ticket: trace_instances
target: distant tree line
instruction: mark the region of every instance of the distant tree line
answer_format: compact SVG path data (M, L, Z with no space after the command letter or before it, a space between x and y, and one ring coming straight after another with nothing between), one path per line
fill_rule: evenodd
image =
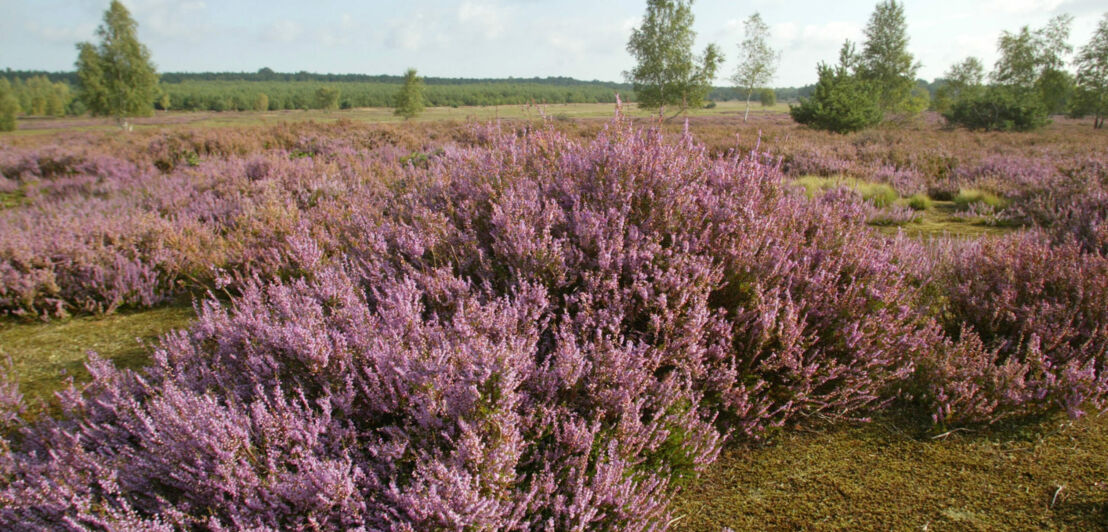
M151 103L158 110L225 111L307 109L370 107L393 107L399 90L404 84L404 76L387 76L266 73L263 68L259 73L206 73L192 74L172 73L162 74L157 93ZM468 106L582 103L614 103L617 92L624 102L637 101L629 84L577 80L561 77L553 78L466 79L442 78L422 78L425 86L423 97L427 106ZM41 105L35 106L29 102L47 99L60 100L62 114L82 114L86 109L73 96L72 86L77 86L76 73L9 70L0 74L10 81L16 96L20 101L22 115L55 115L57 107L50 107L51 112L44 112Z
M293 73L280 73L268 68L262 68L255 72L176 72L160 73L162 83L178 83L186 81L266 81L289 82L296 81L333 82L360 82L385 83L400 86L405 80L405 75L333 74L312 73L304 71ZM561 86L593 86L617 89L623 91L631 89L632 84L593 80L589 81L566 77L549 76L549 77L515 78L467 78L421 77L426 85L457 85L498 83L522 83ZM64 82L72 85L77 83L77 73L73 71L55 72L31 70L13 70L9 68L0 75L9 78L28 78L34 76L42 76L53 82Z
M61 81L51 81L48 77L41 75L35 75L24 78L16 77L5 79L5 86L3 92L12 96L17 104L16 113L31 116L60 116L83 113L85 109L81 103L74 98L73 90L68 83Z
M284 81L211 81L188 80L177 83L161 83L161 89L168 97L168 108L176 110L210 110L214 111L253 110L260 94L267 98L267 110L296 109L318 109L328 107L320 97L320 91L337 91L337 108L376 107L393 107L402 83L366 82ZM564 85L509 81L489 81L480 83L472 82L451 85L427 83L423 93L424 100L428 106L466 106L511 105L533 103L559 104L566 103L614 103L617 92L624 101L635 101L631 89L588 84Z

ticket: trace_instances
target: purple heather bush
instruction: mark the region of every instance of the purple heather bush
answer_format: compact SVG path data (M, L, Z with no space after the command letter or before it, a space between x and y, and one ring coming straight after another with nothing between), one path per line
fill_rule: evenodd
M92 383L59 394L63 414L31 423L17 416L23 405L15 388L0 387L0 418L7 428L0 458L0 526L16 529L367 529L655 530L667 527L669 495L716 457L724 440L760 438L766 430L819 417L859 419L911 393L943 423L976 422L1061 407L1073 413L1104 396L1105 258L1035 236L943 249L878 234L865 225L872 209L842 189L809 200L784 183L781 160L757 153L711 155L687 133L674 140L617 118L587 142L546 127L473 127L456 141L418 151L389 135L278 132L263 148L237 138L164 137L122 174L44 187L46 181L110 171L44 172L26 162L12 178L43 192L28 204L0 211L0 304L6 312L42 315L152 304L188 289L223 288L235 295L226 304L208 297L190 329L166 335L144 371L122 370L91 356ZM907 161L867 140L855 146L891 181L915 179Z
M947 300L944 317L948 329L961 329L951 336L959 339L957 345L946 342L920 373L931 388L927 395L934 403L936 420L946 422L987 422L1006 416L1061 409L1076 417L1087 403L1101 410L1108 383L1108 257L1084 251L1076 242L1054 244L1043 234L1028 232L962 247L943 268L942 282Z

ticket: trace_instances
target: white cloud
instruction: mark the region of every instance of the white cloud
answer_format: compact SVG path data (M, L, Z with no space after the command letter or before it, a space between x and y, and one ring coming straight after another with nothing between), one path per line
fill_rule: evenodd
M280 20L273 23L262 32L262 38L268 41L275 42L290 43L296 41L303 35L304 31L303 27L299 23L289 20Z
M465 1L459 7L457 13L457 20L462 29L473 31L485 39L492 40L501 36L505 32L504 7L479 2Z
M27 24L26 28L29 32L45 41L52 43L67 44L72 44L82 41L87 41L95 38L95 30L98 24L88 23L67 27L41 26L34 22Z
M771 25L771 35L773 39L782 42L788 42L794 39L798 36L799 32L797 24L790 22Z
M838 44L848 39L857 40L862 33L862 28L858 23L852 22L833 21L817 25L813 24L805 25L799 38L805 45L812 46L823 46L829 44Z
M982 11L986 13L1000 13L1018 15L1053 11L1063 4L1065 0L992 0L982 7Z
M403 18L393 20L383 42L388 48L399 49L414 52L423 50L429 43L425 36L425 32L429 32L433 35L441 32L436 32L430 27L436 23L430 20L422 11L416 11Z
M566 19L555 21L543 21L530 29L533 34L545 34L547 44L558 54L570 54L573 61L588 63L600 56L624 55L626 43L637 20L632 19L607 23L596 19Z
M133 2L132 12L138 21L141 33L172 40L183 40L191 42L199 42L216 29L209 19L206 2L197 0L179 2L168 0L141 0Z
M365 28L359 28L353 16L347 13L343 13L339 18L337 23L329 24L316 30L317 40L324 45L329 47L342 46L349 46L360 40L363 41L366 33Z
M553 31L548 35L547 40L548 44L557 50L574 54L580 54L584 52L586 48L584 44L579 38L565 34L559 31Z

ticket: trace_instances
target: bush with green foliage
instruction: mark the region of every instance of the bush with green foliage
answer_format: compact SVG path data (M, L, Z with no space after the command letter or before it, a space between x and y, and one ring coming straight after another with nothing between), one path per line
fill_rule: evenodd
M1049 123L1047 111L1037 93L1001 86L990 86L979 94L970 95L954 102L949 111L943 115L950 124L965 127L972 130L999 131L1026 131L1039 128Z
M417 71L413 68L409 68L405 74L404 83L396 95L394 114L409 119L414 117L423 111L424 107L423 90L424 84L422 79L417 75Z
M315 94L315 107L320 109L329 110L334 110L339 108L339 102L340 92L338 88L327 86L318 88Z
M85 42L78 44L79 56L76 63L81 98L89 110L95 115L115 117L121 127L127 128L126 117L151 115L157 93L158 77L146 46L139 42L136 35L137 25L127 9L118 0L114 0L104 15L104 23L96 30L102 41L98 46Z
M834 67L821 63L818 67L819 79L812 97L801 100L799 105L790 107L790 115L797 122L814 128L843 133L858 131L877 124L882 120L883 114L877 103L874 92L870 84L855 77L842 65Z
M269 100L268 96L264 93L258 93L254 100L253 105L253 109L256 111L265 111L269 109Z
M775 89L768 88L764 88L759 91L759 101L763 107L771 107L775 105L777 101Z
M10 84L6 78L0 78L0 131L13 131L16 127L16 118L19 111L19 103L14 95Z

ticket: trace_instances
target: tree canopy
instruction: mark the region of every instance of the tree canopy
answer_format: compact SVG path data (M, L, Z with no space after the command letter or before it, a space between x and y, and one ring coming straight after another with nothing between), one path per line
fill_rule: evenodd
M12 131L16 129L16 118L20 108L19 102L14 95L11 85L6 78L0 78L0 131Z
M735 73L732 78L733 83L745 90L746 96L746 112L743 119L746 121L749 113L750 100L756 89L761 88L770 82L775 74L780 55L776 50L769 46L768 41L770 34L769 26L762 20L760 14L756 12L747 19L744 24L744 39L739 46L739 58L740 62Z
M907 50L908 43L907 28L904 13L904 5L893 0L889 0L877 4L865 30L866 41L858 58L857 73L861 79L870 82L875 91L880 109L888 113L918 112L922 110L912 100L912 91L916 84L916 76L920 65Z
M396 97L394 114L409 119L414 117L421 113L424 107L423 90L424 84L422 78L417 75L417 71L413 68L409 68L406 72L404 78L404 83L397 93Z
M150 116L153 112L153 103L157 96L158 75L150 59L149 50L136 38L137 25L127 9L117 0L113 0L104 15L103 23L96 31L101 40L98 45L86 42L77 45L79 53L76 63L80 98L93 115L115 117L121 126L126 126L126 116Z
M980 59L973 57L969 57L950 67L942 78L942 85L937 89L934 104L934 108L940 112L948 111L954 103L961 99L970 97L982 90L985 77L984 66Z
M647 108L657 108L667 105L680 105L682 109L701 106L709 93L719 65L722 61L722 55L714 44L709 45L699 58L694 58L692 47L695 37L692 27L694 19L691 8L692 0L648 0L646 13L640 26L634 29L626 49L637 59L637 65L629 72L625 73L626 78L632 83L640 106Z
M1044 72L1063 69L1065 62L1064 56L1072 51L1072 47L1067 42L1072 21L1072 15L1060 15L1052 19L1046 27L1033 31L1026 24L1016 32L1003 31L998 41L998 51L1000 56L995 65L991 78L996 83L1017 89L1031 90Z
M1104 14L1089 42L1081 48L1075 61L1077 68L1076 82L1078 89L1078 105L1094 115L1094 128L1100 129L1104 124L1104 118L1108 113L1108 13Z

